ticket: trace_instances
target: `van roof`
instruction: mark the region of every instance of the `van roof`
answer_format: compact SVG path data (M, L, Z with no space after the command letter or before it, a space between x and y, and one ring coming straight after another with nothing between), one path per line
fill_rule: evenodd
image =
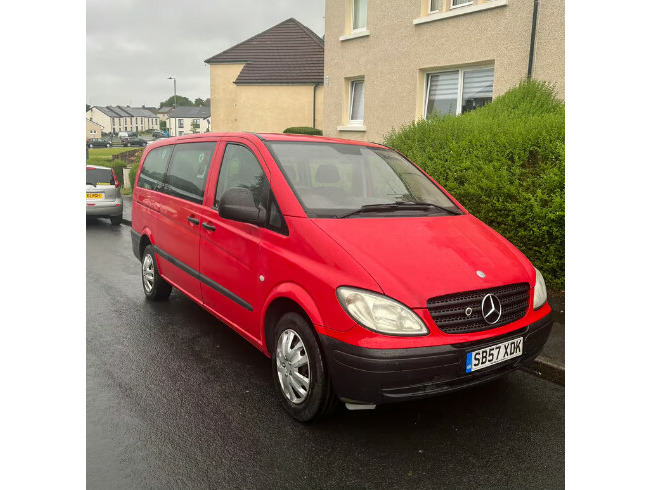
M199 140L210 139L216 137L241 137L249 140L255 137L263 141L284 141L307 142L339 143L343 144L378 147L386 147L376 143L352 140L319 136L296 134L274 133L231 132L209 132L207 133L199 133L173 137L168 138L164 140L165 144L172 144L179 141L192 140Z

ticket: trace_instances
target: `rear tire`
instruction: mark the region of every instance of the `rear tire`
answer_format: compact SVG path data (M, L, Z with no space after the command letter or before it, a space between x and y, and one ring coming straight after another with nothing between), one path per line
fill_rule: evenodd
M122 215L118 215L120 216L111 216L110 219L112 225L120 225L122 221Z
M148 245L145 249L142 258L142 264L141 271L143 287L144 292L147 299L157 301L163 301L168 299L171 293L172 286L161 277L158 272L154 251L152 245Z
M311 422L319 419L331 413L338 400L332 387L323 353L309 324L303 316L293 311L285 314L280 318L275 327L271 364L273 381L280 397L284 409L295 419L302 422Z

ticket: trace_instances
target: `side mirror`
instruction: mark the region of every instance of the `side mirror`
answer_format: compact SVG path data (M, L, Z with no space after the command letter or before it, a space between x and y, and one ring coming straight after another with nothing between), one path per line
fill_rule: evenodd
M259 226L264 224L266 217L266 211L255 206L253 195L250 189L239 187L226 189L219 202L218 212L221 217L225 219L253 224Z

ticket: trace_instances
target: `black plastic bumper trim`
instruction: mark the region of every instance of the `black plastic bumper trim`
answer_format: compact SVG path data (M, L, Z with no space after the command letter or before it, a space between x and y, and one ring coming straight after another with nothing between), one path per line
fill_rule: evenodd
M550 313L540 320L508 334L477 341L438 346L404 349L369 349L345 343L324 335L319 336L327 361L334 388L338 396L345 401L364 403L384 403L425 397L440 393L453 391L488 381L520 367L525 363L532 361L541 351L550 333L553 321ZM522 355L472 373L465 373L466 354L478 348L488 347L520 336L524 336L524 350Z

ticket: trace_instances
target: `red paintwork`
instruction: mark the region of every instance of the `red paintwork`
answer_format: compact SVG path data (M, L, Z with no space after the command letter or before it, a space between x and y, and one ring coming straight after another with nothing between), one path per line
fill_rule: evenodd
M134 229L177 258L238 296L253 307L251 312L159 257L160 274L268 355L264 327L265 312L275 300L285 298L300 304L318 332L351 344L376 348L406 348L474 341L504 334L540 319L551 311L547 303L535 312L532 308L535 271L529 261L509 242L471 215L428 218L311 219L307 217L266 147L256 136L248 133L204 133L161 140L145 148L142 162L152 149L160 146L209 140L218 142L207 181L203 207L154 191L134 187L132 224ZM225 220L212 208L220 164L226 143L235 141L249 147L261 163L290 230L289 237L253 225ZM527 281L531 287L528 314L521 320L496 329L470 334L448 335L438 329L426 309L426 299L435 296L508 284ZM430 330L429 335L421 337L393 337L372 332L356 324L339 305L335 292L342 284L383 293L413 308ZM382 147L371 143L303 135L263 134L266 140L321 141ZM214 232L188 222L188 215L216 226ZM478 277L477 269L487 274L484 280Z

